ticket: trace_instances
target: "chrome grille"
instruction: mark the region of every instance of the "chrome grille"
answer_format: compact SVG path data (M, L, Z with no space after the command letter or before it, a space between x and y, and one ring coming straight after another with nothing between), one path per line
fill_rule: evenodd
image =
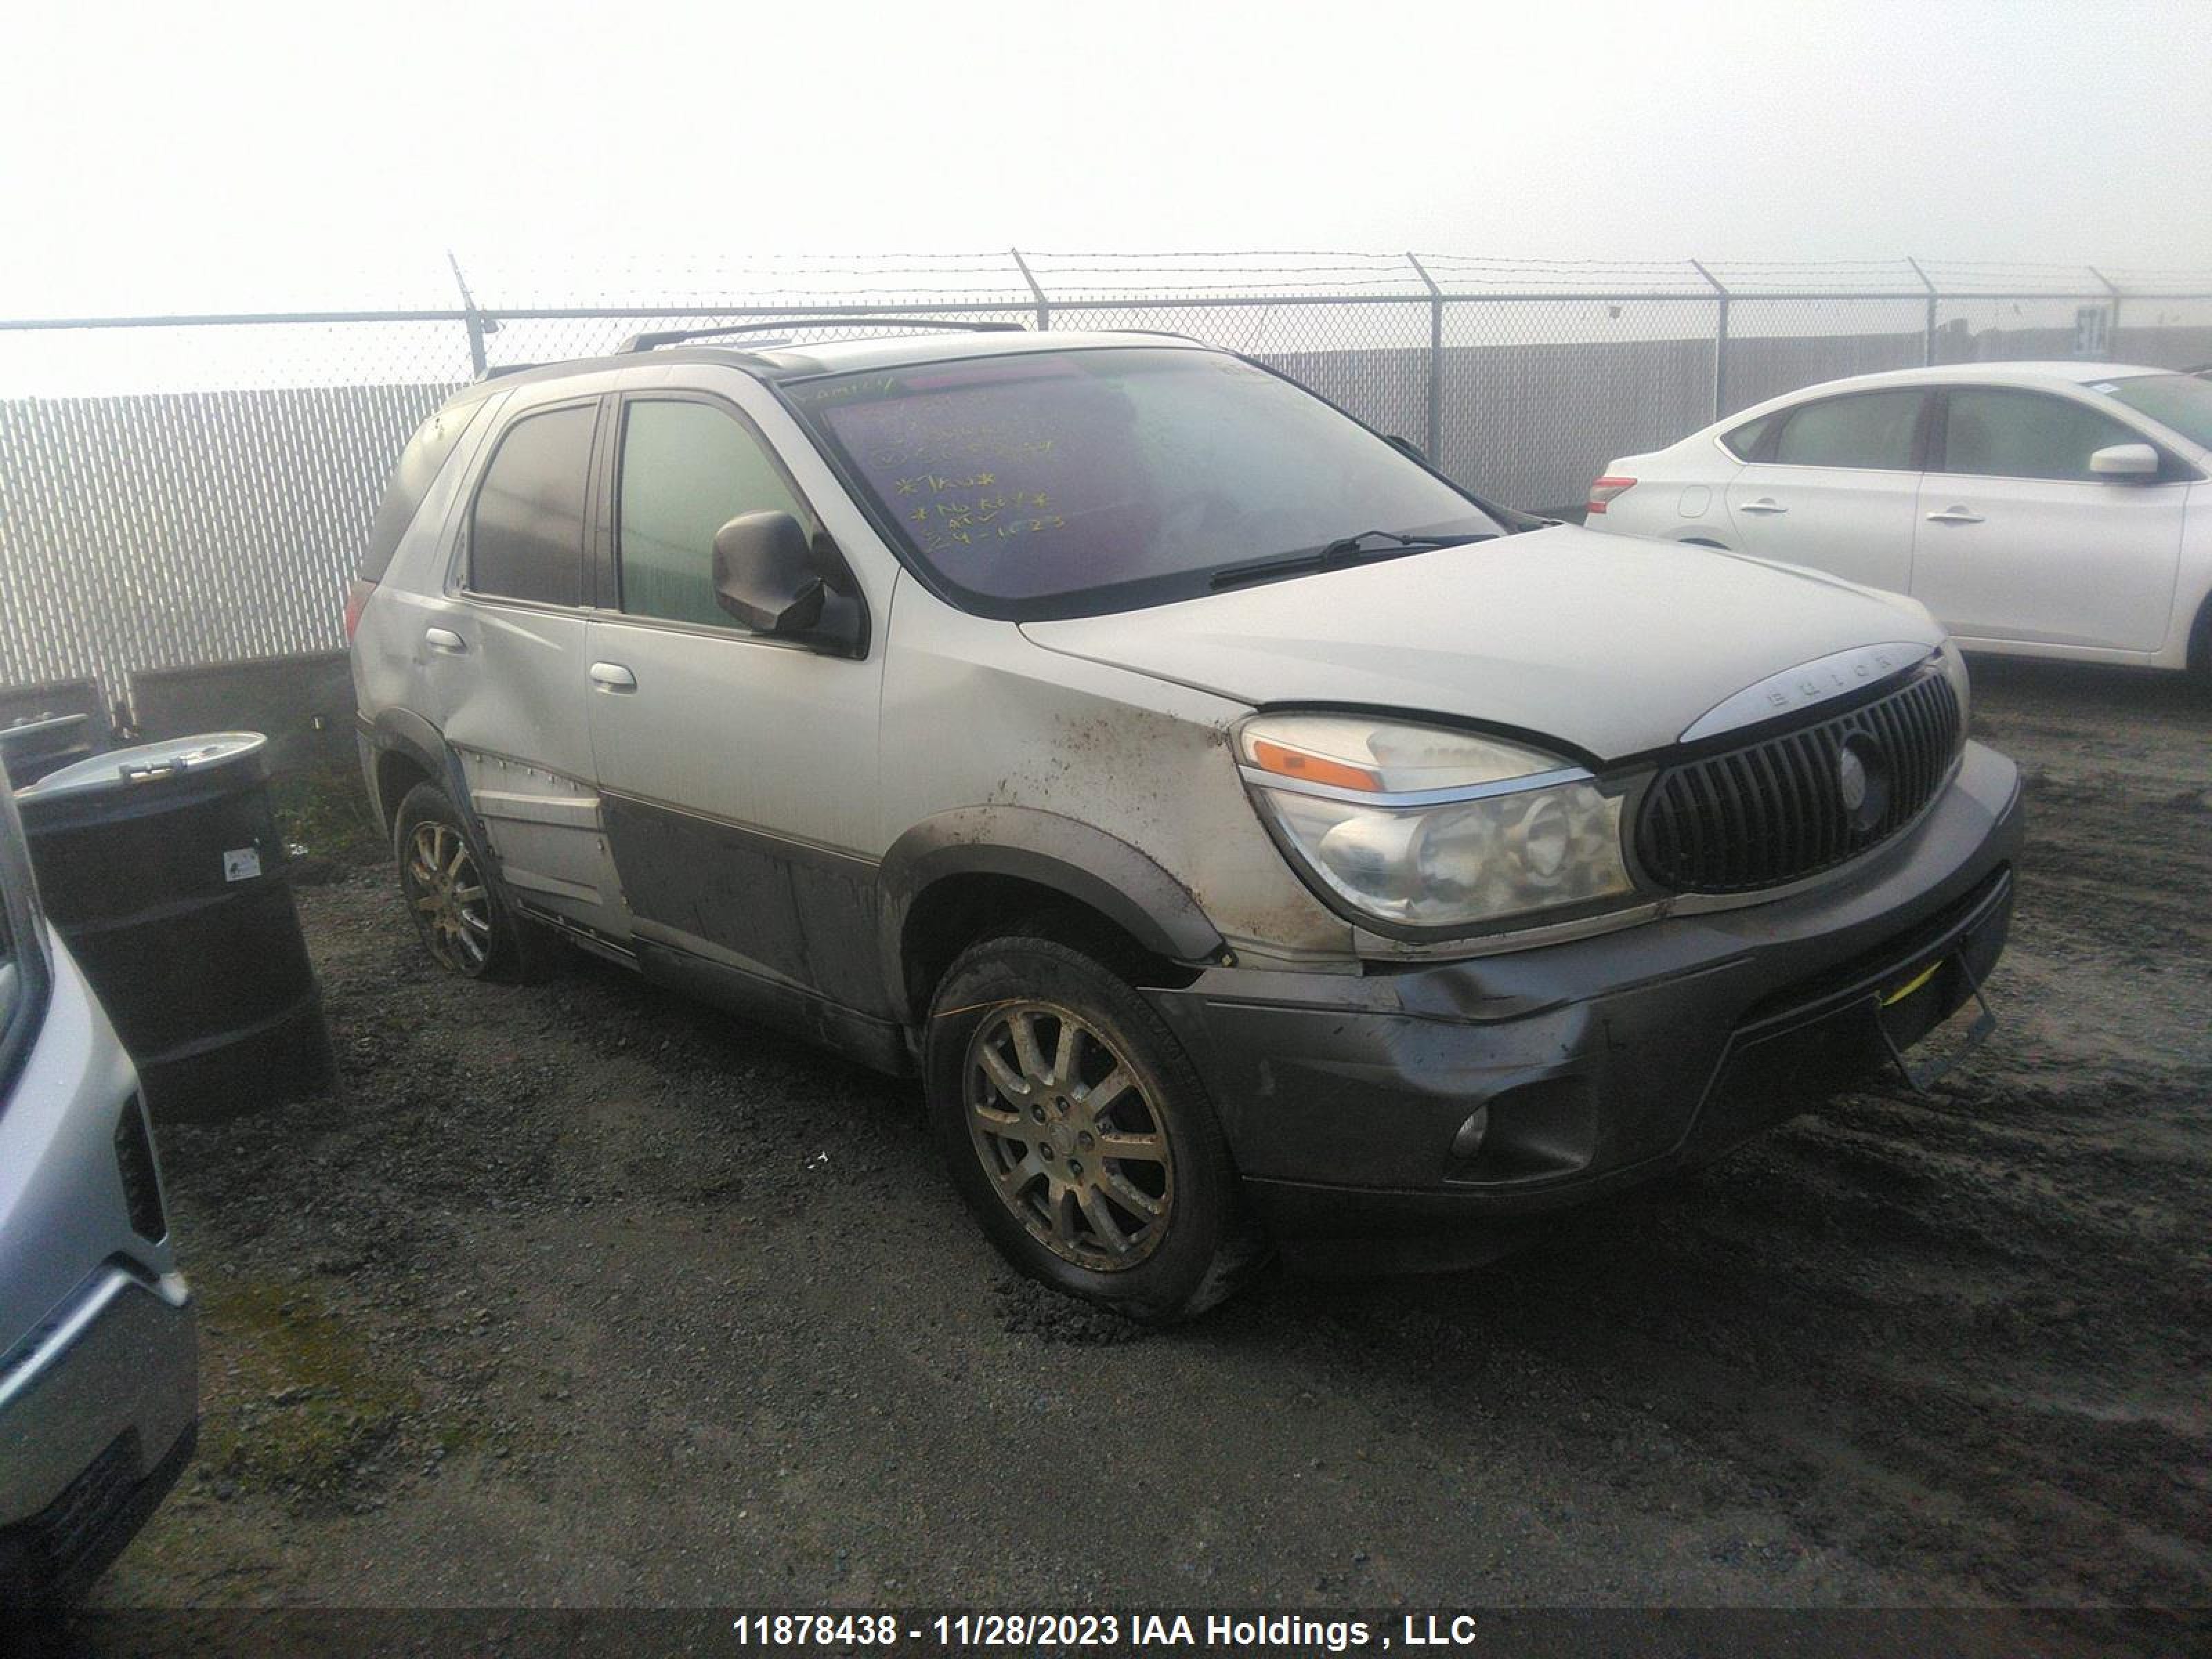
M1647 877L1664 886L1684 891L1730 893L1784 884L1836 866L1882 842L1914 819L1940 788L1961 743L1960 712L1949 683L1940 672L1927 670L1894 691L1838 714L1662 769L1646 793L1638 820L1636 849ZM1867 790L1855 808L1846 799L1847 775L1856 766Z

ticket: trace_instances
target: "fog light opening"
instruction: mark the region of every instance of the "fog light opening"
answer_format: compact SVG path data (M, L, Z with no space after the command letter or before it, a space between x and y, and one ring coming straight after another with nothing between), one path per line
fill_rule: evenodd
M1490 1126L1490 1111L1486 1103L1468 1116L1454 1136L1450 1148L1453 1158L1463 1160L1472 1158L1480 1152L1488 1133Z

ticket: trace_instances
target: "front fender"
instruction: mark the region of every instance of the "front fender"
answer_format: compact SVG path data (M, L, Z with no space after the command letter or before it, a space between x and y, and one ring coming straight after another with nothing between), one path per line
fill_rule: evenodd
M1154 955L1191 964L1215 959L1224 949L1223 939L1186 887L1137 848L1079 820L1032 807L1000 805L963 807L933 816L906 830L882 860L879 924L884 981L900 1018L911 1021L919 1015L908 1004L904 969L904 931L915 902L927 888L950 877L979 873L1015 878L1054 890L1108 917Z

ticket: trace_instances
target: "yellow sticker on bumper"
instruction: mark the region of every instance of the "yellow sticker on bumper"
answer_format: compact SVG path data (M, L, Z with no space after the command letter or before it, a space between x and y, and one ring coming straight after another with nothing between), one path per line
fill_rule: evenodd
M1893 1006L1925 985L1934 977L1942 965L1941 961L1932 964L1902 988L1885 996L1881 1000L1881 1006L1885 1007Z

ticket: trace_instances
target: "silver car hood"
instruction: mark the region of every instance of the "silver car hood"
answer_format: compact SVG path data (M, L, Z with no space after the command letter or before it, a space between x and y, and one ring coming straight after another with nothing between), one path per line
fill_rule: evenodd
M1043 648L1149 674L1255 705L1330 703L1447 714L1547 736L1608 760L1663 747L1733 695L1798 665L1877 642L1938 647L1944 635L1918 603L1808 571L1707 549L1560 527L1240 588L1179 603L1103 617L1024 623L1024 634Z

